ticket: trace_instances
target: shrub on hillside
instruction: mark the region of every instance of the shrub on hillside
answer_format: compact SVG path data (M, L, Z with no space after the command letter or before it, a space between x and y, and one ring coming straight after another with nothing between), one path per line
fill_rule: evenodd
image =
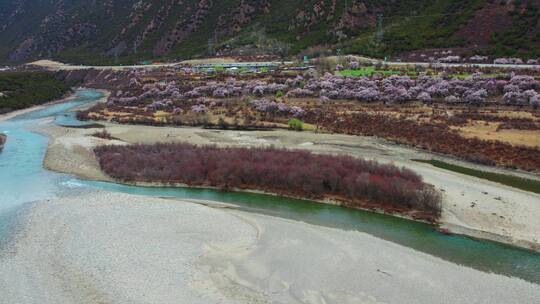
M109 140L113 139L112 135L107 131L105 130L101 130L103 131L99 131L92 134L93 137L95 137L103 139Z
M288 121L288 125L290 129L297 131L302 131L304 126L304 122L298 119L294 118Z
M54 74L46 72L7 72L5 73L0 73L0 92L2 95L0 98L0 114L41 104L60 98L70 90L69 86L56 78Z

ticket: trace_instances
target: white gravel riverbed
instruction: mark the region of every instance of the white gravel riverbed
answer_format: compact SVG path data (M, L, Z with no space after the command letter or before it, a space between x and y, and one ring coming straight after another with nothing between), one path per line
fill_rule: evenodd
M214 208L183 201L143 197L116 193L87 191L60 198L36 203L23 222L23 228L12 245L0 253L0 303L18 304L33 303L248 303L416 303L538 303L540 287L519 279L486 273L454 264L363 233L315 226L304 223L225 208Z

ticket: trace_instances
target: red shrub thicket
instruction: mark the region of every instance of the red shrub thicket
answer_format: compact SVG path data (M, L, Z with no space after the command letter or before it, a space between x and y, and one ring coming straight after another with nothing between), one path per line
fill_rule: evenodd
M7 136L3 134L0 133L0 151L2 151L5 143L7 140Z
M480 113L473 111L466 111L468 112L457 113L452 116L447 118L443 117L436 117L450 125L457 126L462 126L467 124L469 120L477 121L492 122L496 122L501 123L498 129L505 129L528 130L540 130L540 124L536 122L532 118L512 117L506 116L492 115Z
M334 132L356 135L375 136L392 140L435 152L457 156L466 160L488 164L499 164L531 171L540 171L540 149L526 146L516 146L498 141L483 140L476 138L465 138L444 124L432 123L418 123L412 120L390 117L386 115L373 115L365 113L356 113L347 115L327 115L322 118L311 114L304 120L310 123L316 123Z
M213 146L197 146L186 144L161 144L152 145L102 146L95 149L101 167L110 177L129 182L142 182L180 183L192 186L208 186L229 189L235 188L261 190L291 196L318 199L327 198L339 200L352 207L380 208L390 212L408 213L416 217L434 221L440 216L441 200L439 193L431 186L424 183L419 175L407 169L346 156L319 155L299 150L287 150L272 148L220 148Z
M94 132L96 133L91 134L91 136L103 139L109 140L113 139L112 135L107 131L105 130L101 130L103 131Z

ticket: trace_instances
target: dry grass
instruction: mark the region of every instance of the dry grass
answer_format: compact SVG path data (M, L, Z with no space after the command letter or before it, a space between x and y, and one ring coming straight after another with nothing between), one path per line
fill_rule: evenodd
M540 119L539 117L534 116L532 112L522 111L498 111L496 115L501 117L518 118L522 118L531 119L537 121L539 121Z
M486 140L496 140L514 145L521 145L529 147L540 147L540 131L536 130L497 130L499 123L471 122L467 126L452 128L458 130L461 135L468 138L473 138L475 137Z

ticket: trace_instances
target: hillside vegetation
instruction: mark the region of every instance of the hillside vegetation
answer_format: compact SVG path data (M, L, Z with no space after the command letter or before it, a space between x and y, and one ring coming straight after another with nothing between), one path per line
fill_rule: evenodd
M60 98L71 88L63 82L57 79L54 74L43 72L7 72L5 73L0 73L0 114L41 104Z
M299 1L277 0L159 0L71 1L49 0L45 1L7 0L0 4L0 61L17 62L40 58L52 58L65 61L100 64L134 62L156 58L173 59L220 54L272 54L283 56L300 54L317 55L322 52L349 52L383 57L409 51L433 48L464 48L467 52L503 56L540 57L540 39L538 1L530 0L513 1L499 0L317 0ZM377 17L381 16L383 35L376 39Z

